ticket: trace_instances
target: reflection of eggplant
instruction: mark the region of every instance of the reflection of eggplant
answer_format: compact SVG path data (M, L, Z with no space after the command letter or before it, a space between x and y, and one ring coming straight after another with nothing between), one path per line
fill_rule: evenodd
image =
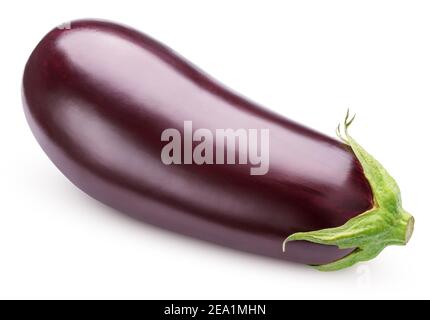
M120 25L97 21L75 21L66 29L53 29L37 46L26 65L23 82L23 96L26 116L39 143L54 163L74 184L93 197L138 219L184 234L241 250L292 261L320 266L321 270L336 270L376 256L386 245L406 243L412 231L413 218L401 209L397 185L381 166L346 134L344 144L277 115L228 90L163 45L143 34ZM213 131L219 128L270 129L270 170L264 175L250 175L253 164L179 164L165 165L159 156L166 143L160 138L164 129L173 128L182 131L185 121L192 121L194 128L204 128ZM225 145L223 151L228 152L229 145Z

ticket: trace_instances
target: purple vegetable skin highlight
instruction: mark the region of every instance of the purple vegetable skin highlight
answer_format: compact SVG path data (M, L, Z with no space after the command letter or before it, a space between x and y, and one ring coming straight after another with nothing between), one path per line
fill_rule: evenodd
M92 197L137 219L183 234L244 251L311 265L330 265L357 253L358 247L323 243L329 240L319 238L293 239L283 251L284 239L295 234L340 227L360 215L376 207L375 197L361 163L350 146L302 126L270 111L230 91L165 46L145 35L130 28L109 22L83 20L72 22L69 29L54 29L43 38L31 55L26 66L23 81L23 96L25 113L32 130L43 149L58 168L77 186ZM249 175L251 164L231 165L164 165L160 159L160 153L165 143L159 139L165 128L175 128L182 131L184 121L192 121L194 128L270 129L270 169L266 175Z

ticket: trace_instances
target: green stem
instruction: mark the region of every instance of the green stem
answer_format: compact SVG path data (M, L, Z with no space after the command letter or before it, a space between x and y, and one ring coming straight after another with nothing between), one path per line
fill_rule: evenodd
M282 248L285 253L288 242L302 240L320 244L337 246L341 249L354 248L352 253L336 261L325 265L315 266L320 271L334 271L349 267L361 261L367 261L376 257L388 245L405 245L409 240L413 232L414 218L402 208L400 192L397 184L380 163L364 150L348 133L348 129L355 117L350 118L348 110L344 123L344 137L340 132L340 124L337 129L338 136L350 147L361 164L365 175L372 189L375 207L351 219L339 227L307 232L301 232L290 235L284 242Z

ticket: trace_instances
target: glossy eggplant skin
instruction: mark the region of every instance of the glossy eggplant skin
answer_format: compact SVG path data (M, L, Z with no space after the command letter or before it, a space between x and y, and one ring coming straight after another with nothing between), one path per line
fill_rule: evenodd
M26 65L23 80L23 98L26 117L37 140L55 165L77 186L92 197L137 219L183 234L244 251L306 264L325 264L341 258L352 251L300 241L289 243L286 253L282 252L282 241L293 233L339 226L372 207L372 192L360 164L348 146L269 111L230 91L160 43L141 33L124 26L104 21L81 20L72 22L69 29L55 29L45 36L32 53ZM192 120L194 128L270 129L270 171L265 175L249 175L250 165L164 165L160 159L160 152L165 143L160 140L162 131L167 128L176 128L182 132L184 120ZM268 80L262 80L262 85L268 85Z

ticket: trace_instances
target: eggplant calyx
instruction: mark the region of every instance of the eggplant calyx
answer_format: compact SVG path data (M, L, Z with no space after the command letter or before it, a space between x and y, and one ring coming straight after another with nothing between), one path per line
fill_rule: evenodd
M335 271L349 267L359 262L366 261L373 259L386 247L390 245L406 245L412 235L414 226L414 218L402 208L400 190L397 184L381 164L362 148L348 133L348 128L356 116L351 117L348 110L344 123L344 136L340 133L340 124L337 129L338 136L345 144L349 145L362 166L365 175L372 189L374 207L367 211L351 219L339 227L307 232L301 232L290 235L284 242L282 248L284 253L288 242L302 240L320 244L337 246L341 249L354 248L353 252L346 256L331 263L314 267L321 271Z

